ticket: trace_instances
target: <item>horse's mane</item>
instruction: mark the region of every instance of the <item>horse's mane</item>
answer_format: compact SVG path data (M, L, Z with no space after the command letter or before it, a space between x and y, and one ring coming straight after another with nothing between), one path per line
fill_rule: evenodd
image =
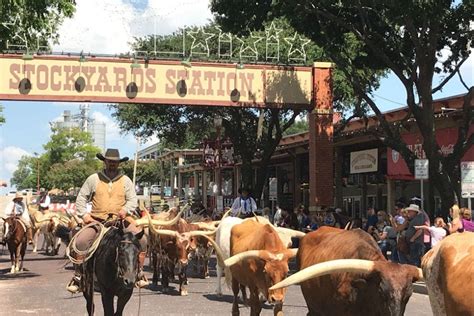
M124 240L130 241L136 246L140 249L140 245L138 240L133 234L129 232L125 232L119 228L112 227L104 236L97 251L103 250L105 253L107 249L115 249L120 242Z

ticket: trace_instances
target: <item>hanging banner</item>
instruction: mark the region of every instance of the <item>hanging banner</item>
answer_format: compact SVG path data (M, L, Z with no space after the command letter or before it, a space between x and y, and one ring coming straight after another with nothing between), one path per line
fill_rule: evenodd
M377 148L373 149L354 152L350 152L350 173L353 174L359 173L376 172L378 169L378 149Z
M387 176L392 179L409 180L413 180L414 176L410 172L406 163L400 154L396 151L390 148L387 148ZM436 131L436 140L443 155L447 155L453 152L454 144L457 142L458 128L447 128L445 129L440 129ZM403 134L402 138L405 142L410 150L415 153L418 158L422 159L426 158L425 152L424 152L422 147L423 137L417 133L410 134ZM462 158L461 161L474 161L474 146L471 146ZM469 131L469 135L474 132L474 125L471 125Z

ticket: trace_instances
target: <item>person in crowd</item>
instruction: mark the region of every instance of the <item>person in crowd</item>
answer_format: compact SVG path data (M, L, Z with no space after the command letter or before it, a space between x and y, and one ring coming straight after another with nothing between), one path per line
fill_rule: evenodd
M474 232L474 223L472 220L472 213L471 209L467 208L463 208L462 213L462 218L461 220L464 231Z
M262 216L268 220L268 221L272 222L271 218L270 209L269 207L265 207L264 209L263 207L263 212Z
M49 207L51 203L51 198L50 200L49 192L46 190L42 189L41 193L40 191L40 196L38 202L39 206L39 210L42 212L49 210Z
M76 200L76 212L86 225L97 222L106 223L110 218L111 212L117 218L124 220L125 230L137 236L142 232L142 229L134 225L132 215L137 205L137 199L134 187L130 178L120 172L119 168L119 164L128 160L128 157L121 158L118 149L107 149L104 156L99 152L96 157L104 162L104 169L88 177L81 188ZM85 227L77 233L76 242L76 246L79 251L86 251L97 238L99 233L96 227L90 225ZM142 238L139 239L140 247L140 252L138 257L139 269L136 286L143 287L149 284L143 273L147 243L145 234L142 234ZM76 265L74 276L67 286L67 290L72 293L76 293L82 290L80 287L82 275L80 266ZM89 200L92 204L92 208L90 212L87 211L87 203ZM76 255L76 260L80 261L84 260L84 256Z
M8 217L11 216L16 216L25 226L27 230L26 232L27 236L28 243L31 244L32 242L32 230L31 223L29 215L26 204L23 201L23 197L21 193L17 192L12 200L6 206L4 211L4 215ZM9 235L4 235L1 243L4 244L8 241Z
M434 225L430 227L431 226L425 225L419 226L415 226L415 229L423 229L429 231L430 235L431 235L431 248L433 247L447 235L447 231L444 229L445 225L446 225L444 221L441 217L437 217L434 221Z
M450 234L455 233L460 233L464 231L464 229L461 216L461 211L458 205L454 204L450 209L449 215L450 213L451 222L448 223L448 229Z
M407 210L404 208L400 208L397 215L395 217L389 216L392 228L397 232L397 244L396 248L392 250L391 261L396 262L404 264L408 263L409 246L405 236L406 230L408 226L409 221L408 214Z
M303 231L307 230L311 225L312 220L310 214L309 215L309 210L303 207L302 210L302 215L303 215L300 227L300 230Z
M282 210L279 205L280 204L276 204L275 211L273 218L273 219L272 223L276 226L281 226L282 222Z
M253 213L257 211L257 205L254 199L250 195L251 189L244 187L238 189L239 196L234 201L231 208L231 216L237 216L241 218L247 218L253 216Z
M377 225L378 218L375 211L374 207L369 207L367 210L367 221L364 227L364 230L368 232L371 236L375 228L376 223Z
M408 213L409 223L405 234L405 238L407 239L409 247L409 254L408 263L418 267L420 267L421 262L421 258L424 254L423 231L415 228L415 226L421 226L425 224L425 217L419 206L416 204L411 204L405 209Z
M323 223L324 226L337 227L338 223L336 223L336 219L334 215L334 211L332 209L328 209L324 216Z
M376 226L378 233L376 237L377 242L382 252L386 259L388 259L387 252L392 251L396 248L397 232L391 225L387 213L383 211L379 211L377 214L378 218L378 222Z
M289 212L285 209L281 209L281 218L278 226L281 227L289 228L290 221Z

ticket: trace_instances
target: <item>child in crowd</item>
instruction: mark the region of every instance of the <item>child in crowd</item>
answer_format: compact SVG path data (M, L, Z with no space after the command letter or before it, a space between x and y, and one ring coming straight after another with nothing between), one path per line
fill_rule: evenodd
M416 229L424 229L429 231L431 236L431 246L432 248L447 235L447 232L445 228L444 228L446 225L444 221L441 217L437 217L434 221L434 226L429 227L428 225L415 226Z

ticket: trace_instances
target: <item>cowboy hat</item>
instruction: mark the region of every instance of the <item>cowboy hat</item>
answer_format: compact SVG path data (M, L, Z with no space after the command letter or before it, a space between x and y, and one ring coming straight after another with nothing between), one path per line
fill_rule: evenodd
M17 192L14 197L13 200L19 199L23 199L23 197L21 193Z
M96 154L96 157L101 160L103 161L108 160L122 162L128 161L130 159L127 157L120 158L119 150L117 149L110 149L110 148L106 150L105 155L103 155L100 153Z
M413 211L418 212L416 213L420 212L420 209L418 205L416 204L411 204L406 208L405 209L405 210L410 211L410 210Z

